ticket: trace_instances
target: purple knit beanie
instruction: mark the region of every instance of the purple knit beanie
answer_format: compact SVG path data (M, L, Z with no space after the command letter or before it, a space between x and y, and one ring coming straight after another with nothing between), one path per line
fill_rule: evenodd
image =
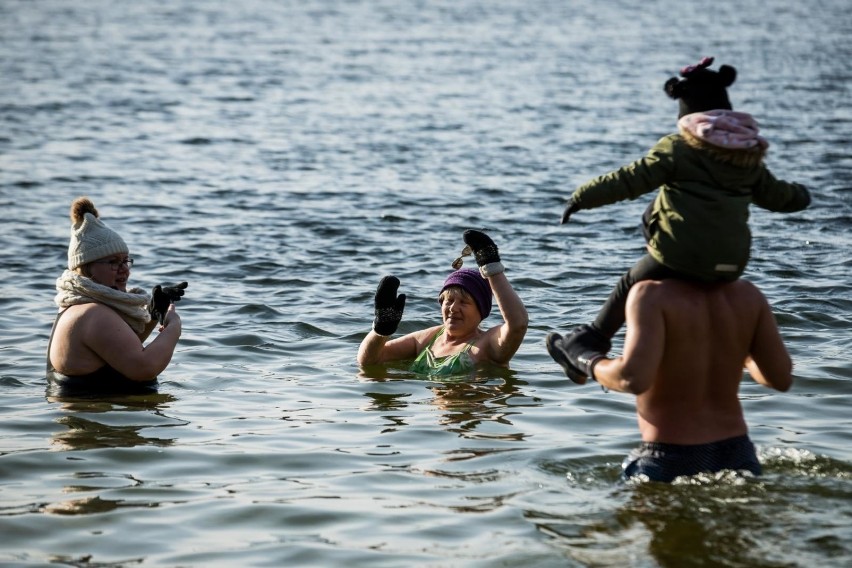
M469 293L473 298L478 308L483 320L490 314L492 306L492 291L489 283L480 273L478 269L462 268L451 273L445 281L439 295L450 286L459 286Z

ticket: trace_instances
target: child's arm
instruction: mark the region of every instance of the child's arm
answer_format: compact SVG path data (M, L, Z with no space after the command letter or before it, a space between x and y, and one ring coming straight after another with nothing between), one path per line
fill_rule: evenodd
M768 169L764 168L764 172L754 190L752 195L753 203L762 208L775 212L793 212L800 211L808 207L811 202L811 196L806 187L800 184L776 179Z
M579 187L571 196L572 211L595 208L627 199L633 199L657 189L671 177L675 167L673 144L673 136L667 136L659 141L643 158L609 173L597 177Z

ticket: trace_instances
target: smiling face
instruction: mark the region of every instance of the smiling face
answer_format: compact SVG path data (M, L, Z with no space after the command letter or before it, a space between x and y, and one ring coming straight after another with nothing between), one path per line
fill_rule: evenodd
M123 292L127 292L127 282L129 278L132 261L127 254L121 253L102 258L85 265L84 273L97 283Z
M457 286L451 286L442 292L439 298L440 302L443 324L449 336L464 336L476 331L482 319L479 310L472 296L462 288Z

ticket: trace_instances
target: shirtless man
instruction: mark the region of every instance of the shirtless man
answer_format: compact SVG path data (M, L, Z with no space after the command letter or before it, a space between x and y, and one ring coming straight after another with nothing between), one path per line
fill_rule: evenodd
M623 464L625 478L644 475L655 481L671 482L675 477L725 470L745 470L759 476L761 468L751 441L738 396L744 366L757 383L784 392L792 385L792 362L783 342L769 304L761 292L750 282L739 280L725 284L700 284L675 279L639 282L629 293L626 308L627 328L623 356L609 359L593 346L583 345L582 336L576 333L564 338L555 333L547 336L547 347L551 355L575 382L585 383L587 377L600 383L604 388L636 395L638 423L643 443L630 453Z

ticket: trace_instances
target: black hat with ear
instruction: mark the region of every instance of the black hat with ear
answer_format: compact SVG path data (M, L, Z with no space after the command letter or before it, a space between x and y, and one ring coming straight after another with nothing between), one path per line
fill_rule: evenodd
M732 106L729 100L726 88L733 84L736 78L736 71L734 67L727 65L722 65L717 72L708 69L715 59L711 57L705 57L697 64L683 68L680 72L682 79L671 77L664 85L665 92L673 99L679 99L679 118L685 115L709 110L722 109L732 110Z

